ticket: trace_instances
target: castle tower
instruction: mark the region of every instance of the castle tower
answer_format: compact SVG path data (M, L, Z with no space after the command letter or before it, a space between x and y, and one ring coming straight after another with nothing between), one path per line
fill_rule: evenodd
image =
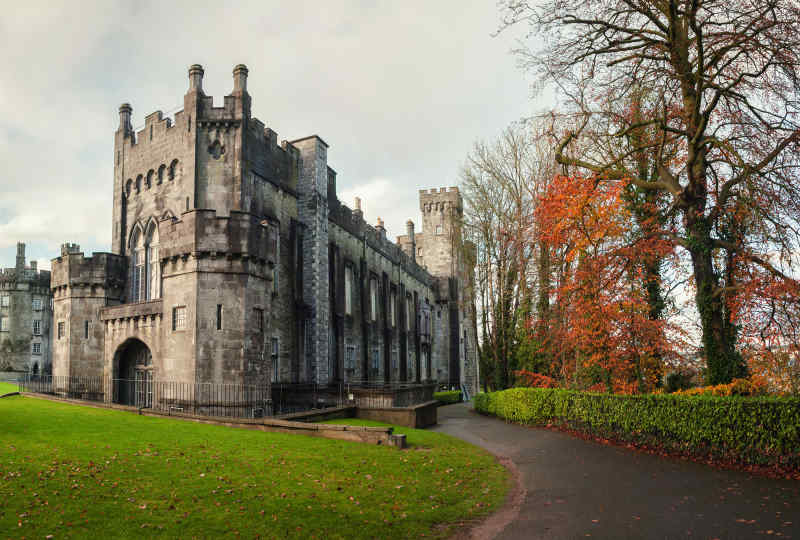
M126 273L126 261L124 257L106 253L98 253L86 259L77 244L62 244L61 256L52 260L52 271L51 287L53 294L53 375L57 377L77 377L102 375L104 367L105 327L100 315L102 308L120 303L123 296ZM96 392L102 392L102 388L96 388Z
M435 277L439 279L439 293L442 304L443 317L438 321L440 334L448 336L448 353L449 361L447 366L438 366L440 381L445 378L451 387L464 387L474 394L477 390L478 381L477 362L477 330L475 324L474 285L474 270L465 256L468 246L464 244L462 232L463 200L457 187L443 188L420 191L420 208L423 220L423 231L414 237L418 250L417 262L424 267Z

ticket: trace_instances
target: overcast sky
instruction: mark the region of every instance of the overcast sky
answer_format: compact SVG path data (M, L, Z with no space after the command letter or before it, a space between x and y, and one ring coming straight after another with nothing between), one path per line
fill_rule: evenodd
M254 114L286 141L317 133L330 145L328 162L337 172L339 198L352 207L353 196L361 196L369 223L382 216L392 237L403 232L405 219L419 220L418 189L457 185L460 167L475 140L493 138L511 122L540 109L530 98L529 86L509 52L516 44L513 32L491 37L499 21L494 1L385 2L214 2L200 8L198 2L71 2L62 4L0 0L0 48L3 52L0 83L0 267L13 266L16 241L26 241L29 256L47 268L63 242L78 242L86 252L110 250L113 170L113 136L118 123L118 105L131 102L136 126L153 110L172 111L181 104L188 85L187 66L197 62L205 67L204 89L219 105L232 88L232 68L239 63L247 64Z

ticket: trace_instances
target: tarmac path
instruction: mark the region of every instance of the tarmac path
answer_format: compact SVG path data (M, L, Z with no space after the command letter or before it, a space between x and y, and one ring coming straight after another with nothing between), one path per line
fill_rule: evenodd
M582 440L560 432L517 425L474 413L471 404L462 403L438 408L438 425L430 429L453 435L490 451L517 471L522 489L516 492L516 504L509 505L488 521L472 530L473 537L505 539L640 538L656 539L689 538L708 539L791 538L800 539L800 481L767 479L743 472L720 470L702 464L676 459L667 459L619 447Z

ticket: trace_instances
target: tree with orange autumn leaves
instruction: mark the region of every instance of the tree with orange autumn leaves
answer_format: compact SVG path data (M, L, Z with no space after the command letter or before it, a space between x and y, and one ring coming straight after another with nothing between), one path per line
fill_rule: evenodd
M800 250L800 7L794 0L671 0L640 2L625 0L548 0L534 4L524 1L508 0L500 4L507 25L529 22L533 34L551 36L520 52L521 58L545 80L555 84L565 98L561 111L573 117L575 126L560 133L555 158L575 180L580 174L602 185L603 195L633 188L658 200L658 211L648 236L672 243L686 258L701 334L708 383L726 383L747 373L746 361L756 363L797 356L798 299L797 254ZM588 137L594 147L586 153L584 141ZM653 167L640 168L645 161Z

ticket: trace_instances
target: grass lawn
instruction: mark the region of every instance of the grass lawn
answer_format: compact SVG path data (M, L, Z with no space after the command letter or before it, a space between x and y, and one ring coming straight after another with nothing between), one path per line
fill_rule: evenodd
M500 505L509 485L506 471L487 452L447 435L399 427L413 446L405 450L303 436L244 430L59 403L22 397L0 399L0 537L85 537L104 538L162 537L201 538L231 536L278 538L368 538L445 537L453 528L445 525L484 515Z
M0 395L3 395L9 393L18 391L18 387L16 383L12 383L0 381Z

